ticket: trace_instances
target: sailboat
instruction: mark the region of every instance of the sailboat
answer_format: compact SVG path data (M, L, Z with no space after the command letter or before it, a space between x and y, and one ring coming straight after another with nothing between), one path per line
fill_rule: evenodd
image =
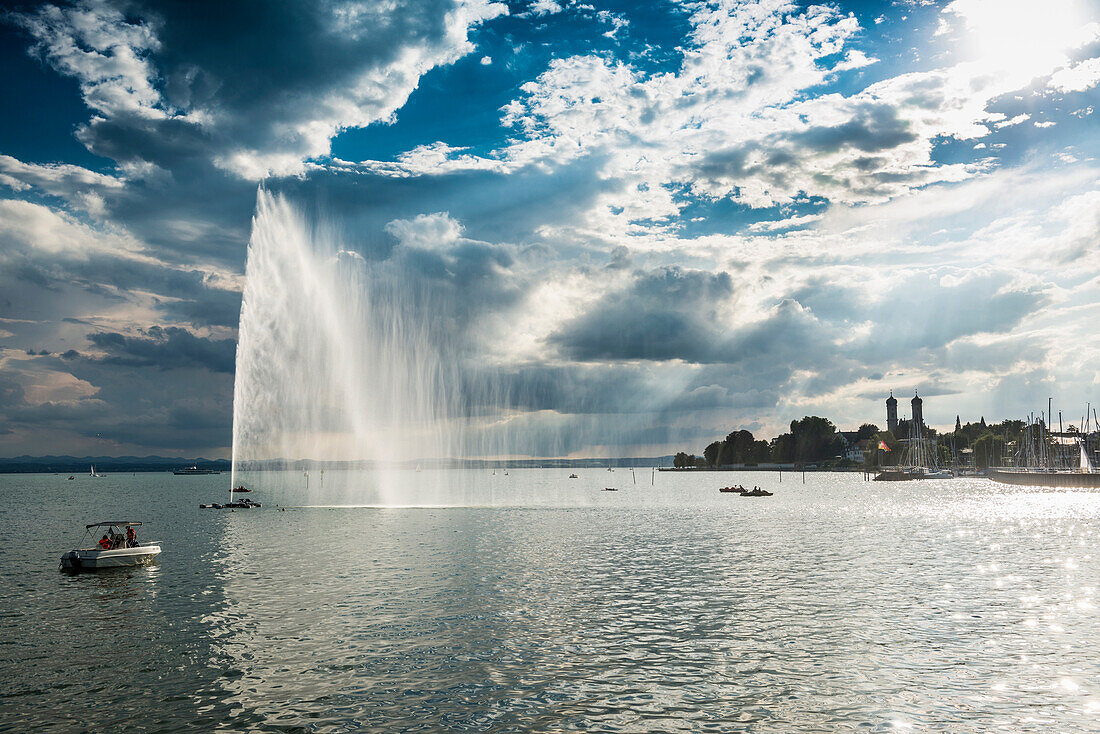
M105 476L105 475L100 474L96 473L96 471L94 465L91 465L90 472L90 476L94 478L101 478Z

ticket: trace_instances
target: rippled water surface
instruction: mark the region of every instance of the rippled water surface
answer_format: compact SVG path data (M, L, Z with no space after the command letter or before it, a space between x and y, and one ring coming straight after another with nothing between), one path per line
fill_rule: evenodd
M267 504L295 504L295 496L259 496L266 509L240 512L200 511L197 504L223 498L227 476L117 475L99 479L41 475L0 476L5 541L0 548L0 730L27 730L470 731L680 732L915 731L1100 732L1100 563L1096 556L1100 493L1004 487L980 479L877 485L857 474L755 475L585 471L570 482L567 470L513 470L506 476L472 471L453 481L431 471L409 476L409 501L400 507L292 507L281 513ZM162 541L164 552L154 567L68 576L56 571L61 553L79 544L85 521L132 518L148 521L141 539ZM774 498L718 495L717 486L738 481L772 488Z

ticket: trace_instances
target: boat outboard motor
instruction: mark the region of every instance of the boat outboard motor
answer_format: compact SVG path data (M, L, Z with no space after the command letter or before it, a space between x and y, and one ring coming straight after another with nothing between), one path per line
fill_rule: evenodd
M63 569L67 567L72 570L82 570L82 562L77 551L71 551L63 556L61 566Z

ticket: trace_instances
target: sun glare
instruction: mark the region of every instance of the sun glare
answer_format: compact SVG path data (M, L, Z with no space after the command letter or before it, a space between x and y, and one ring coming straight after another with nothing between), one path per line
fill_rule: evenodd
M1042 75L1066 63L1066 52L1100 35L1100 26L1081 0L1050 0L1040 3L1033 0L956 0L946 9L964 20L967 31L968 54L974 61L987 67L990 71L1030 77Z

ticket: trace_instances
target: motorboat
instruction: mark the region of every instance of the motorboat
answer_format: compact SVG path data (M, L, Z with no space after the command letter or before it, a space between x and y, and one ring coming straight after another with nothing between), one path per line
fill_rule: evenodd
M235 499L227 503L221 504L217 503L203 504L198 505L200 509L257 509L262 507L262 504L254 501L248 498L237 500Z
M249 493L253 490L246 488L243 484L231 490L231 492L236 493Z
M569 475L570 480L571 479L576 479L580 477L577 474L573 473Z
M773 493L766 491L759 487L755 487L751 490L741 492L741 497L762 497L773 496Z
M218 474L222 473L218 470L210 468L199 468L196 466L191 466L172 471L174 475L202 475Z
M614 492L618 491L618 488L610 487L605 487L602 491L609 492Z
M62 556L60 565L62 569L77 571L111 568L134 567L149 564L162 552L158 542L128 543L124 530L139 527L143 524L136 521L111 521L94 523L86 525L86 538L91 539L92 530L102 528L105 541L90 547L71 550Z
M74 475L70 475L68 478L68 480L75 480L75 476Z
M746 492L745 488L740 485L736 486L718 488L721 493L733 493L742 494Z

